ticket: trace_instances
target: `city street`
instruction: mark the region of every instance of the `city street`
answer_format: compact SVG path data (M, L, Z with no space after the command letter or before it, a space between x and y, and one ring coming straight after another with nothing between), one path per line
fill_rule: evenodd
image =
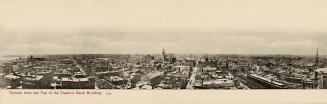
M81 66L78 64L76 60L73 60L75 65L78 67L83 74L83 75L87 75L86 74L84 70L86 70Z
M196 73L198 70L198 69L199 68L195 67L194 66L192 74L187 85L186 89L194 89L194 85Z

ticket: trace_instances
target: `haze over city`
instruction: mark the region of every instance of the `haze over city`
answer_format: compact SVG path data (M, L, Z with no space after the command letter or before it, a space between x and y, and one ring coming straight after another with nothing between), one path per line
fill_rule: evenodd
M190 53L235 54L305 54L314 55L318 47L320 54L326 54L327 38L327 15L325 11L327 8L327 1L323 0L307 1L309 0L283 0L269 1L253 0L249 1L239 0L204 0L200 1L192 0L186 2L171 0L148 0L134 1L130 0L116 1L96 0L98 1L87 0L75 1L77 0L66 1L62 0L56 1L22 1L0 0L0 12L1 16L0 21L0 55L25 54L85 54L108 54L159 53L162 48L173 53Z

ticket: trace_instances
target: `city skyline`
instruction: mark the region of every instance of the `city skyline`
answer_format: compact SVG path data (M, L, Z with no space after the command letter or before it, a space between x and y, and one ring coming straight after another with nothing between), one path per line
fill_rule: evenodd
M110 102L123 104L132 103L153 104L157 103L164 104L192 104L196 103L205 104L232 104L236 103L245 104L287 104L291 103L308 104L327 104L327 0L0 0L0 104L16 104L20 103L29 104L59 103L82 104L98 103L105 104Z

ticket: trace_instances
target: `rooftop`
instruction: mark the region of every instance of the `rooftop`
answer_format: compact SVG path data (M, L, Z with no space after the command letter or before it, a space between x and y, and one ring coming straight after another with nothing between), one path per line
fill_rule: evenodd
M315 70L317 72L323 73L327 73L327 68L320 68Z

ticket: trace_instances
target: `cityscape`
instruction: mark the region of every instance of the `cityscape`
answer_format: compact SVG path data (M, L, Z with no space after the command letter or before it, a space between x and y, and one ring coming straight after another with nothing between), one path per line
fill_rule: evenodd
M232 104L327 104L327 0L0 0L0 104L112 104Z
M49 55L13 55L4 57L1 61L1 89L124 89L149 90L172 89L178 90L207 89L241 90L258 89L327 89L327 57L319 54L318 48L312 55L249 55L227 54L175 54L162 49L160 54L71 54Z

